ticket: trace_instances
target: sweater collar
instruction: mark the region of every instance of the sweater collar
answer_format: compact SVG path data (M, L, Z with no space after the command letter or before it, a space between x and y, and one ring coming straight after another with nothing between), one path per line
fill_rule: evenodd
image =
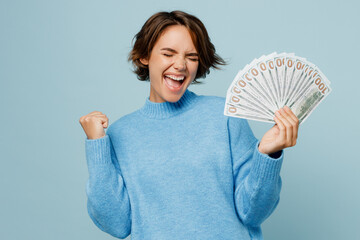
M193 92L187 89L186 90L180 99L176 102L163 102L161 103L153 102L149 100L149 95L146 99L146 102L140 110L140 112L150 118L160 119L169 118L185 111L191 107L196 100L198 96Z

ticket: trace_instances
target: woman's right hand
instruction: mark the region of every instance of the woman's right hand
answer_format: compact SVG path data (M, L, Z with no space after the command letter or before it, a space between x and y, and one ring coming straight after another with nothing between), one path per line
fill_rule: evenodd
M104 129L108 127L108 121L109 121L106 115L101 112L97 111L94 111L90 113L81 117L79 121L86 134L88 139L97 139L105 136L106 135Z

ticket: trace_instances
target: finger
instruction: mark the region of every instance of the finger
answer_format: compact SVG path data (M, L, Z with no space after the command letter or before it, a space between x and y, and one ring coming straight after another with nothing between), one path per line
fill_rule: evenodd
M90 118L89 119L89 120L98 122L100 119L100 123L104 126L102 127L107 127L108 125L108 123L109 119L105 116L107 115L102 114L100 115L94 115Z
M106 115L104 114L95 113L93 114L89 115L91 114L89 114L85 116L84 117L85 120L95 120L99 118L100 119L108 119Z
M290 146L292 143L293 129L292 125L289 121L289 120L286 116L285 110L281 109L278 111L279 115L280 116L278 116L285 126L286 132L286 147Z
M94 111L88 114L89 115L93 116L92 115L104 114L102 112L98 111Z
M100 119L102 124L104 125L108 123L108 118L105 116L99 116L99 120Z
M294 124L293 131L293 145L297 144L296 143L296 140L298 136L299 121L297 117L292 111L289 107L285 106L284 108L286 112L287 112L289 116L290 115L293 120Z
M299 121L297 117L293 112L288 106L285 106L284 109L293 120L295 123L299 124Z
M282 142L286 140L286 128L282 121L281 120L278 116L280 116L280 114L277 110L275 113L275 115L276 115L274 119L279 128L280 132L279 135Z
M294 127L295 123L288 113L286 112L284 108L282 108L281 110L280 108L280 113L285 119L283 121L286 127L287 131L287 147L293 146L294 136Z
M106 122L105 120L104 127L105 128L107 128L109 124L109 120L105 115Z
M296 122L288 111L292 112L291 111L288 107L284 107L281 111L281 113L288 121L292 126L291 127L292 132L292 136L290 144L291 146L295 145L296 138L297 132L297 124Z
M108 119L106 115L101 113L95 113L91 115L88 115L89 118L98 118L105 119L103 118Z

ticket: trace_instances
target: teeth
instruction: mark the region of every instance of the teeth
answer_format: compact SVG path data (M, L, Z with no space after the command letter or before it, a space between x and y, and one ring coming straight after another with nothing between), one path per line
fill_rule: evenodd
M184 76L180 77L178 77L171 75L164 75L167 77L177 81L181 81L184 80L185 77Z

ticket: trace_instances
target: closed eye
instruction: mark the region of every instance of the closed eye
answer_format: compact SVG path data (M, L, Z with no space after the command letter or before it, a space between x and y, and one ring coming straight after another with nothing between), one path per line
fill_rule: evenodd
M173 55L167 54L164 53L163 55L167 57L171 57Z

